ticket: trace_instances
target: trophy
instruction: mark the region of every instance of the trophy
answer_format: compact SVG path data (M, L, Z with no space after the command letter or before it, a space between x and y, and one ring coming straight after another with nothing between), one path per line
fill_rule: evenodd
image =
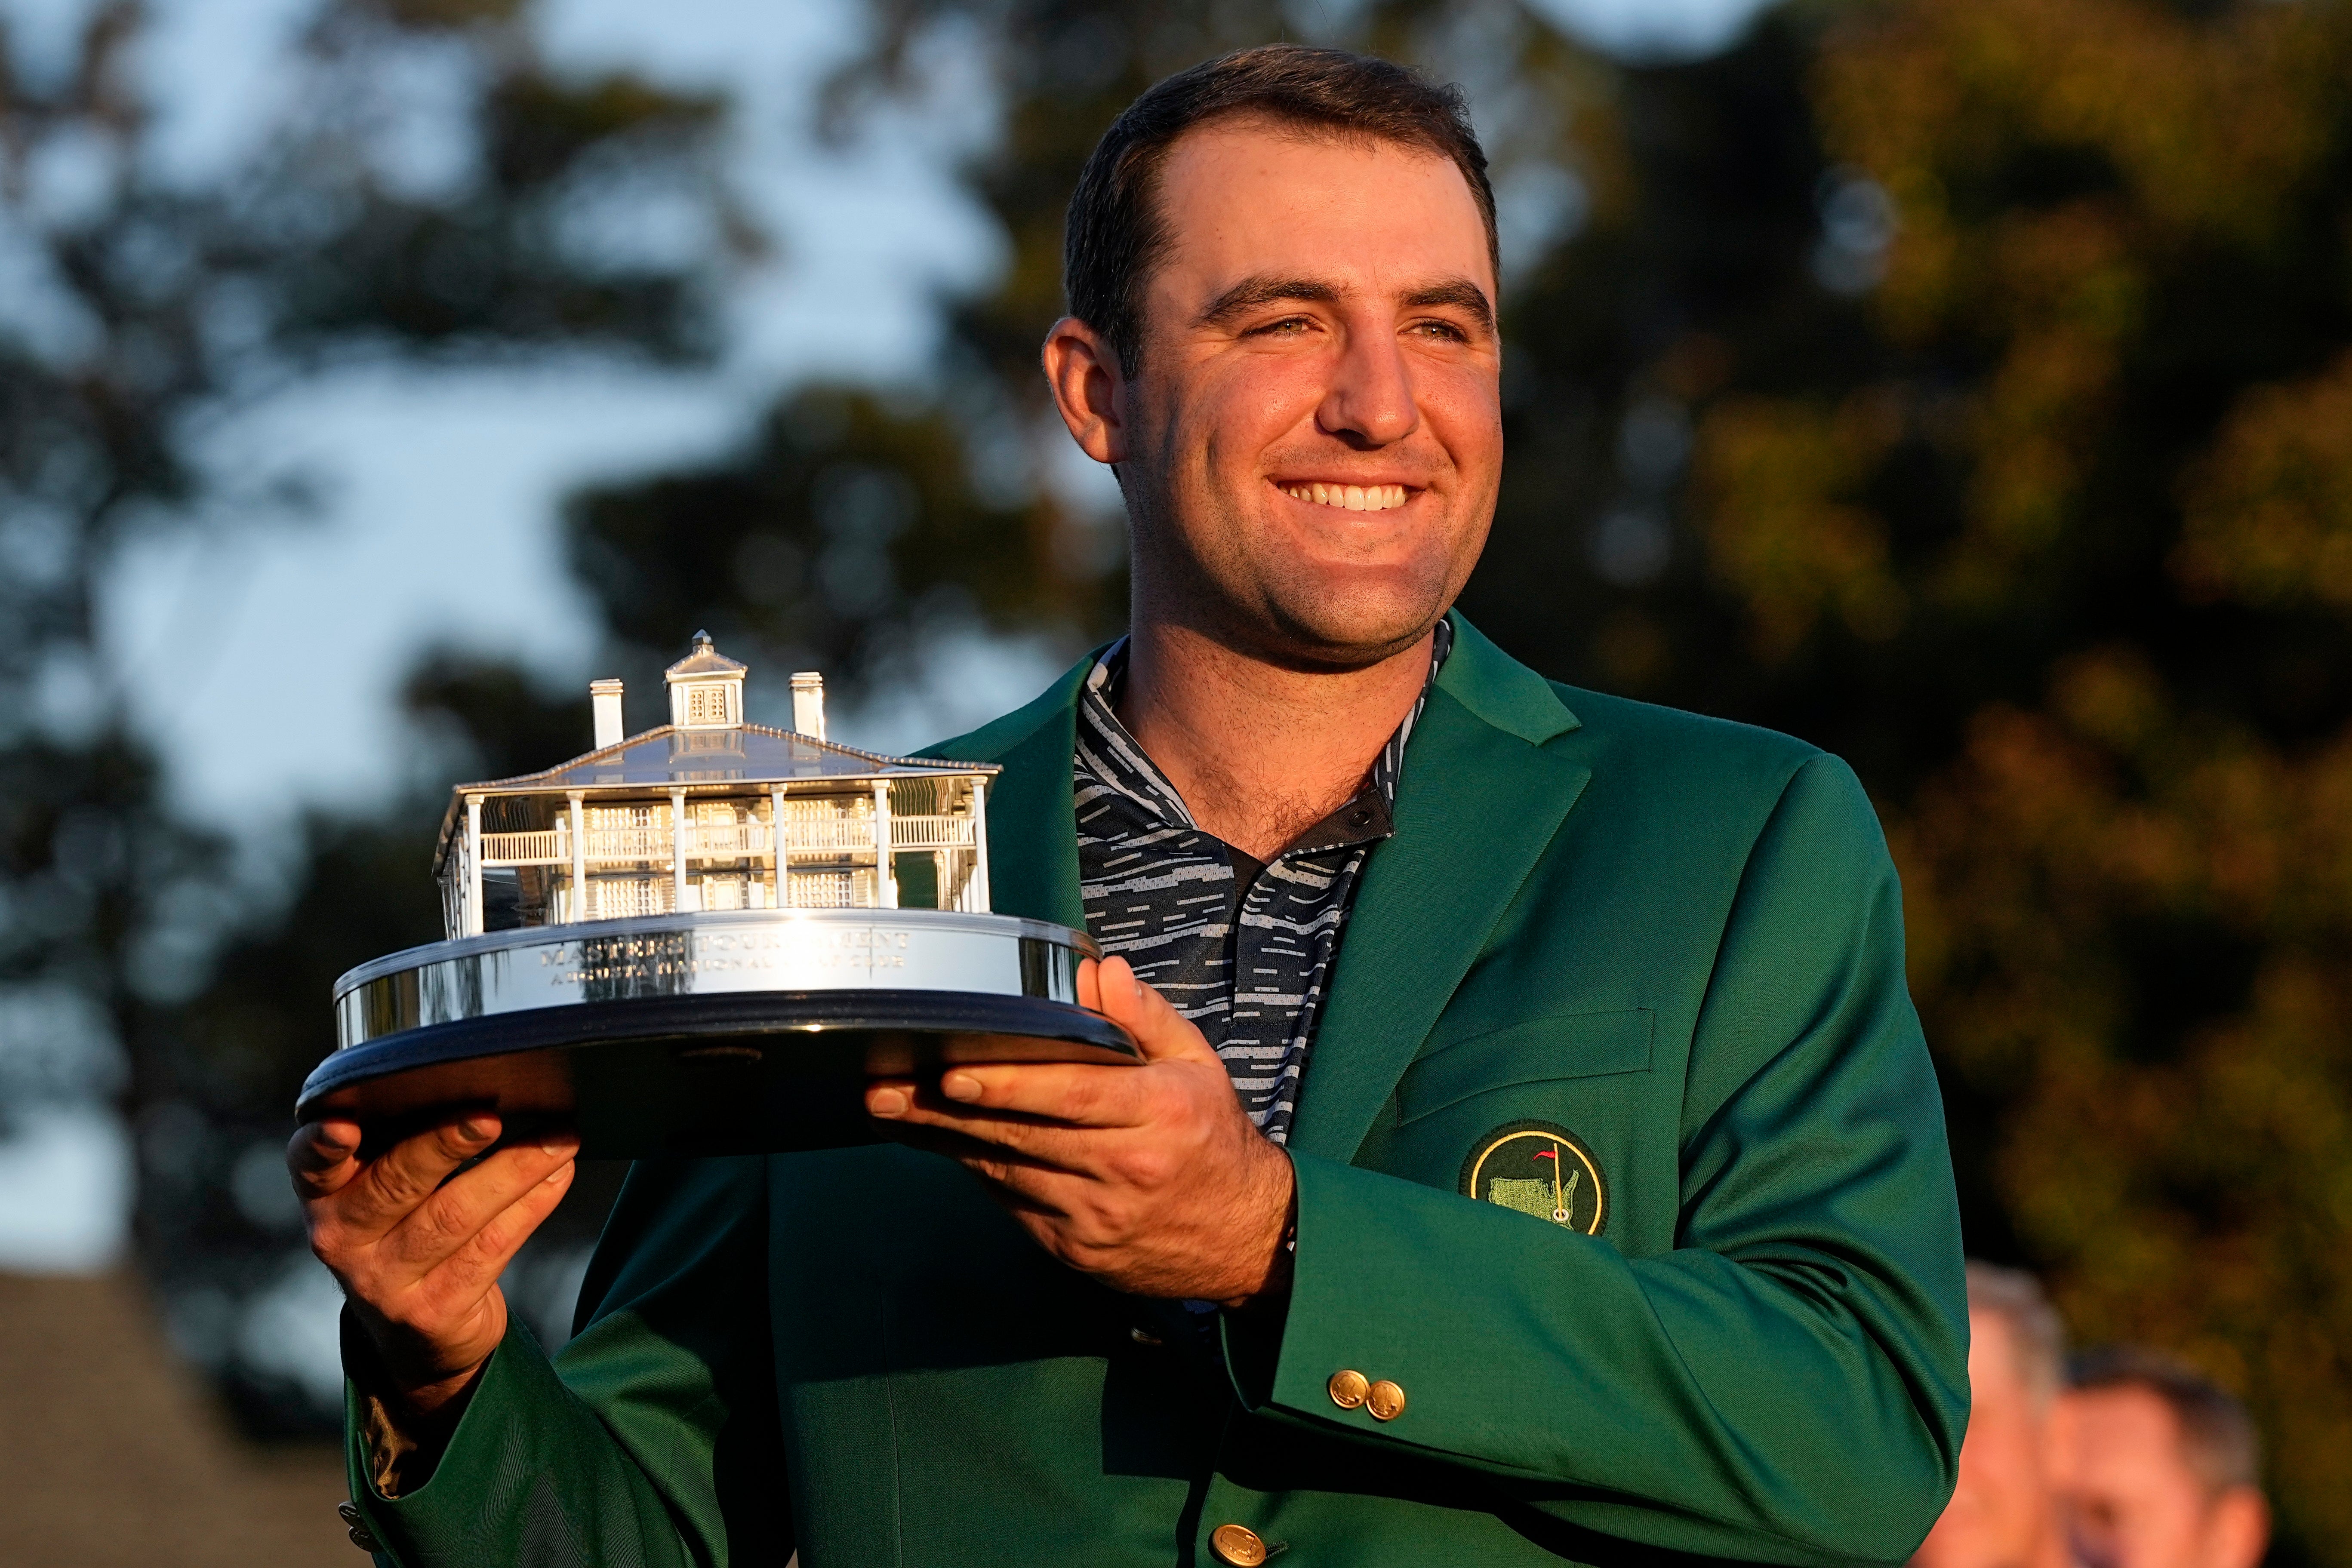
M1118 1025L1077 1003L1077 967L1099 950L1082 931L990 912L985 799L995 766L874 754L827 740L820 675L792 675L793 730L743 722L744 666L698 632L690 653L666 672L671 723L625 737L619 680L593 684L594 749L546 771L455 787L435 854L446 939L362 964L334 983L338 1047L306 1080L297 1118L354 1117L372 1143L460 1108L495 1109L514 1134L552 1124L577 1130L583 1155L639 1157L758 1153L877 1142L861 1103L868 1078L929 1074L950 1063L1005 1061L1136 1061L1139 1051Z

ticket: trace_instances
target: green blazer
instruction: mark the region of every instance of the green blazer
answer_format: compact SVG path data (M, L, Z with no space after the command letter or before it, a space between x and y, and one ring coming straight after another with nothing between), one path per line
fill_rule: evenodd
M1664 1561L1663 1552L1783 1564L1900 1562L1919 1542L1950 1491L1967 1411L1966 1319L1958 1215L1937 1084L1905 984L1899 891L1872 807L1838 759L1782 736L1546 683L1457 619L1457 643L1407 748L1391 840L1370 856L1303 1082L1293 1140L1299 1207L1295 1285L1285 1313L1209 1315L1118 1294L1051 1261L949 1160L894 1146L637 1166L583 1287L579 1333L551 1363L520 1326L495 1354L431 1478L387 1501L352 1438L352 1493L388 1560L408 1564L780 1564L795 1549L806 1568L1212 1565L1211 1532L1241 1523L1302 1568ZM1071 781L1075 703L1084 663L1025 708L935 750L1004 765L989 803L996 908L1082 925ZM1331 1397L1339 1371L1397 1385L1405 1407L1387 1421Z

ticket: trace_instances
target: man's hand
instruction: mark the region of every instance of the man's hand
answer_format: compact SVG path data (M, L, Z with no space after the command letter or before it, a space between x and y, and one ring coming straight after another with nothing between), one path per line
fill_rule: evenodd
M380 1356L394 1396L414 1415L431 1415L463 1391L504 1335L509 1313L498 1280L519 1247L559 1203L572 1181L577 1140L568 1135L503 1148L451 1179L450 1173L494 1145L501 1130L498 1117L476 1112L402 1141L362 1164L360 1129L353 1122L331 1120L304 1124L289 1143L287 1160L304 1208L312 1250L336 1277Z
M1255 1126L1242 1109L1224 1065L1196 1028L1117 957L1080 967L1080 998L1127 1028L1145 1052L1142 1067L1034 1063L951 1066L935 1091L903 1081L878 1081L866 1090L866 1108L904 1143L949 1154L982 1178L999 1202L1056 1259L1123 1291L1151 1297L1205 1299L1234 1306L1283 1284L1277 1256L1292 1200L1294 1176L1288 1158Z

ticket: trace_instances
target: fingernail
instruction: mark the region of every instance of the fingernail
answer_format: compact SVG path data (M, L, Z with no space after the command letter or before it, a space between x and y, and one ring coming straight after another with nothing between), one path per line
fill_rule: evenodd
M954 1100L967 1102L979 1100L983 1091L983 1086L977 1079L967 1073L950 1073L943 1078L941 1086L943 1094Z
M577 1147L576 1141L566 1137L555 1137L542 1142L540 1145L543 1153L549 1155L562 1157L573 1154Z
M469 1141L483 1141L493 1137L498 1130L497 1123L488 1117L475 1116L465 1119L460 1125L461 1134Z
M544 1185L554 1185L563 1179L571 1167L570 1161L558 1167L542 1179Z
M894 1089L883 1089L873 1092L868 1098L869 1113L878 1117L895 1117L903 1113L907 1107L907 1100L903 1093Z

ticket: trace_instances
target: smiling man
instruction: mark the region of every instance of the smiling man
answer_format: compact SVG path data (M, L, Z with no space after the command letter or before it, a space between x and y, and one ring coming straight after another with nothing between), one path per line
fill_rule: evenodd
M883 1146L637 1169L583 1288L582 1330L551 1365L507 1314L496 1274L569 1182L569 1144L499 1148L493 1121L453 1123L362 1164L348 1124L303 1128L290 1153L319 1252L346 1287L359 1531L400 1563L940 1564L1491 1564L1709 1558L1792 1564L1900 1562L1950 1490L1967 1404L1965 1310L1955 1203L1934 1078L1904 986L1899 892L1868 801L1840 762L1789 738L1554 685L1513 662L1451 610L1484 545L1503 465L1493 195L1458 96L1367 57L1280 46L1217 59L1153 87L1105 134L1071 203L1065 319L1045 345L1045 371L1075 440L1118 476L1132 530L1132 629L1024 709L935 751L1003 765L989 804L997 908L1087 926L1111 955L1081 985L1143 1043L1142 1067L993 1066L870 1088Z

